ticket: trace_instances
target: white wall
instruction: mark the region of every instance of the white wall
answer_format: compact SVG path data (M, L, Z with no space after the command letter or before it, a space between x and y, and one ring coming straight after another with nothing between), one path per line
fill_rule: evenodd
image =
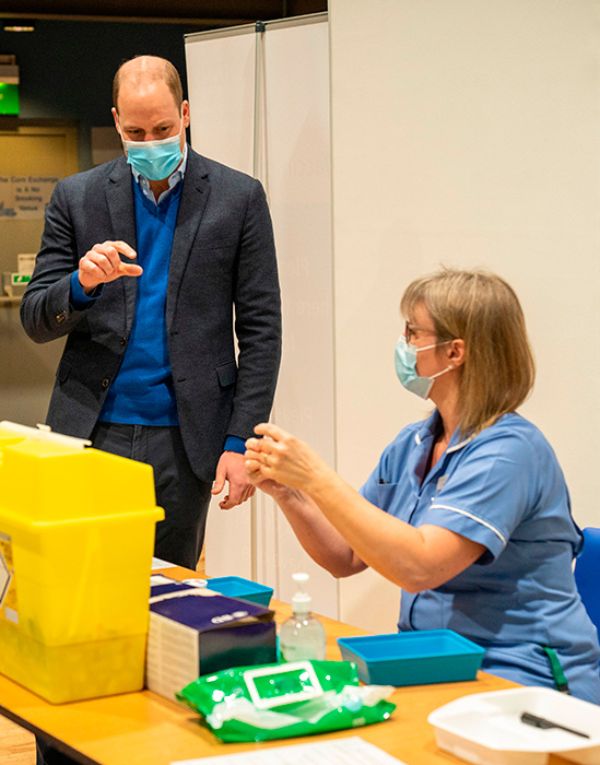
M600 524L596 503L600 479L594 473L593 435L600 424L594 395L600 374L598 330L600 217L600 3L596 0L371 0L330 0L332 234L333 261L327 259L327 237L315 245L313 225L327 226L327 213L310 210L328 194L328 153L314 142L326 129L325 114L297 103L298 73L313 66L317 51L302 54L286 41L276 79L265 78L267 135L260 134L257 154L253 129L243 116L245 138L233 130L229 107L209 107L202 88L192 99L193 142L201 151L248 171L253 154L273 191L271 202L280 254L284 304L284 359L275 415L278 422L312 441L356 488L367 477L383 447L405 423L424 417L430 407L401 389L393 370L393 347L402 327L398 309L401 292L411 279L442 264L464 267L482 266L499 272L515 286L524 304L539 371L535 392L522 411L539 425L556 448L571 488L576 519L583 525ZM209 553L222 573L234 573L231 561L279 586L284 598L290 594L281 580L304 559L280 516L267 504L260 502L251 525L245 509L227 517L227 527L209 536ZM339 584L339 615L344 620L376 630L393 630L398 606L398 590L369 571ZM217 95L228 90L227 77L239 78L230 88L243 114L250 108L248 73L234 70L215 48L213 91ZM318 584L319 611L336 608L336 584L324 577ZM322 100L327 82L326 63L310 88ZM190 84L199 85L200 62L188 57ZM281 171L270 161L289 148L288 165ZM253 49L247 48L240 64L253 69ZM283 75L286 49L290 70Z
M597 507L600 485L594 446L600 420L596 399L600 374L598 319L600 243L600 4L595 0L419 0L330 0L335 295L338 468L355 485L367 475L382 448L404 424L424 415L424 404L400 388L393 371L393 347L401 328L397 303L409 280L442 264L461 267L484 266L506 277L522 298L538 366L537 386L523 412L541 427L555 447L571 488L575 518L582 524L600 524ZM341 616L355 622L349 600L357 597L350 583L343 583ZM380 588L366 583L375 598Z

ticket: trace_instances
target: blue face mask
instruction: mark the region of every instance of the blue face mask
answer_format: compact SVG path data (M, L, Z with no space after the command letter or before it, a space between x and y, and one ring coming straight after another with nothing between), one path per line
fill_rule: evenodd
M164 139L149 141L131 141L123 140L123 144L127 157L127 162L138 172L149 180L156 181L168 178L177 167L183 157L180 145L180 135Z
M417 353L434 348L452 341L447 341L440 343L436 343L418 348L408 343L404 337L400 337L395 348L395 366L397 376L404 388L424 399L428 398L435 380L437 378L454 368L451 364L441 371L431 376L419 376L416 370Z

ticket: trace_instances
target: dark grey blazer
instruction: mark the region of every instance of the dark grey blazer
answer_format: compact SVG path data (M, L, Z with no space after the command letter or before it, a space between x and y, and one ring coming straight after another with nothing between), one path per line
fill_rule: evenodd
M170 265L166 311L169 352L182 436L191 465L201 480L211 481L227 434L248 438L255 424L268 418L274 394L281 353L280 295L271 222L263 188L257 180L189 151ZM100 414L108 388L118 372L131 329L136 299L136 278L125 277L103 286L100 296L87 310L77 311L69 303L71 273L78 268L78 260L97 242L122 239L136 249L132 175L124 157L59 181L47 210L44 232L34 274L22 301L21 318L27 334L39 344L68 335L51 399L47 422L57 432L89 438ZM239 357L236 365L234 343L234 308Z

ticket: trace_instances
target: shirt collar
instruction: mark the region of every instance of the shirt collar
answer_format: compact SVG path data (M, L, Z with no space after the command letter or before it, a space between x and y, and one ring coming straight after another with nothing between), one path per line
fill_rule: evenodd
M419 429L415 433L415 444L420 445L426 441L435 437L439 429L439 423L440 417L436 408L427 419L423 421Z
M418 446L428 439L434 439L439 431L441 417L436 408L432 413L422 424L420 428L415 434L415 441ZM474 438L474 434L465 438L461 438L460 429L456 428L446 449L447 454L457 451L467 445Z
M168 188L156 200L151 189L148 179L140 173L134 167L130 165L133 176L135 180L140 186L144 195L156 204L160 203L184 177L187 165L188 153L188 147L186 142L183 149L183 158L181 162L174 172L168 178Z

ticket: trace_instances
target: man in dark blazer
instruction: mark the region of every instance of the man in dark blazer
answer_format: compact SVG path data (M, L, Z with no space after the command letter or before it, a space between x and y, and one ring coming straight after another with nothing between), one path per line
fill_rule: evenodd
M233 507L253 494L244 470L244 440L252 434L254 425L269 418L280 361L281 329L279 288L271 223L263 189L257 180L201 156L186 146L185 131L189 124L189 104L183 100L179 76L170 61L143 55L121 65L113 86L113 116L127 156L59 181L47 210L44 234L33 277L22 301L21 316L26 333L37 343L69 336L58 368L46 423L56 431L93 440L94 446L153 465L158 504L165 508L167 518L157 528L156 556L195 569L203 541L206 516L211 495L230 485L220 507ZM235 338L240 351L236 362Z

